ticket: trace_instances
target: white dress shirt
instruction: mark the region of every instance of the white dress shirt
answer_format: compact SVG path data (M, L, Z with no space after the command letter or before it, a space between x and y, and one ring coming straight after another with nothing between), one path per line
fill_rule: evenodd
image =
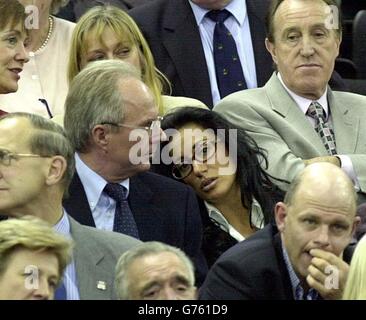
M245 237L240 233L231 225L220 211L214 206L205 201L204 202L207 209L209 217L218 223L221 229L230 234L230 236L237 240L239 242L245 240ZM253 199L252 203L251 212L251 219L252 219L251 223L258 229L262 229L264 226L264 217L263 212L257 200Z
M245 0L233 0L224 8L233 14L224 21L226 28L230 31L234 38L246 82L248 88L257 88L257 79L254 54L252 42L251 33ZM215 22L204 15L211 10L202 8L190 1L189 2L191 6L199 29L207 66L209 75L212 95L214 105L216 105L221 99L216 78L215 66L213 52L213 38L215 26Z
M113 227L116 205L116 201L107 195L103 190L108 182L106 180L91 169L82 161L77 153L75 155L76 165L76 169L84 188L86 195L92 214L96 227L96 228L109 231L113 231ZM127 189L127 197L129 192L129 179L126 179L119 183Z
M75 262L73 258L69 265L67 265L63 275L63 283L66 290L67 300L80 300L79 292L77 283L77 279ZM64 209L63 216L57 224L53 227L55 231L61 234L67 238L72 240L70 229L70 223L67 214Z

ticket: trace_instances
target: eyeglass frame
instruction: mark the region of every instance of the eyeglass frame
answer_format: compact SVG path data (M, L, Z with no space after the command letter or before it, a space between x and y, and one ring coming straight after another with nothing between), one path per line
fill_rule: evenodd
M17 160L17 158L22 158L20 157L29 158L48 158L52 156L43 156L38 154L26 153L18 153L12 152L8 150L4 149L0 149L0 164L9 167L7 166L11 166L11 161L13 160ZM5 158L6 156L8 160L6 161L9 163L5 163Z
M152 121L150 126L137 126L119 123L107 122L103 122L99 124L104 125L110 125L114 126L130 128L135 129L143 129L147 131L150 136L154 130L155 129L161 129L161 122L163 119L163 117L162 116L158 116L155 120Z
M207 159L203 160L196 160L194 156L195 156L195 153L194 153L191 161L192 161L191 163L187 163L175 164L172 166L171 173L173 177L177 180L182 180L189 176L192 173L193 169L193 161L195 161L201 163L205 163L215 155L216 155L217 151L217 141L213 142L214 146L215 146L214 151ZM181 177L176 176L174 172L175 169L179 171L178 165L182 165L180 164L185 164L190 166L188 173L187 173Z

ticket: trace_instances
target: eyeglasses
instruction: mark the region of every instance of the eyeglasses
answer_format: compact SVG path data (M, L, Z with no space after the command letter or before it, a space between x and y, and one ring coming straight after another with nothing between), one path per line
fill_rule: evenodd
M12 160L17 160L17 159L22 157L29 158L37 158L50 157L48 156L43 156L35 154L15 153L13 153L7 150L1 149L0 150L0 164L4 165L5 166L10 166Z
M193 161L201 163L206 163L210 159L216 154L216 149L217 145L216 142L210 141L202 141L194 146L193 155L192 160L184 160L183 163L178 164L174 164L172 168L172 174L175 179L180 180L184 179L190 175L193 170L193 164L192 166Z
M135 129L143 129L147 131L149 135L152 135L153 132L159 132L161 128L161 122L163 119L163 117L159 116L156 119L152 121L150 126L140 127L141 126L136 126L125 124L118 123L104 122L100 123L103 125L109 125L121 127L125 127Z

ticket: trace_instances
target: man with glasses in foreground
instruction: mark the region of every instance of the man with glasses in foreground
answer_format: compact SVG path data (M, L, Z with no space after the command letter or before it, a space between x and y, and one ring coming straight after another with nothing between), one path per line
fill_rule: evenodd
M98 228L127 234L144 241L160 241L182 249L194 262L196 269L196 278L199 283L203 280L207 269L206 263L201 251L202 230L198 205L195 195L189 187L169 179L150 172L150 158L164 135L160 128L160 121L157 108L150 90L140 79L140 75L135 68L123 62L107 60L91 63L77 75L71 84L65 107L64 125L72 144L76 151L76 172L69 190L70 196L64 203L66 210L80 223Z
M120 255L140 242L135 239L124 235L98 230L81 225L69 216L62 206L62 199L69 185L73 175L75 166L72 148L62 128L51 121L37 115L25 113L11 113L0 118L0 214L12 218L19 218L27 215L39 218L53 226L54 230L63 235L74 240L75 244L72 261L66 268L62 283L56 291L56 299L63 300L100 300L116 298L114 287L114 268Z

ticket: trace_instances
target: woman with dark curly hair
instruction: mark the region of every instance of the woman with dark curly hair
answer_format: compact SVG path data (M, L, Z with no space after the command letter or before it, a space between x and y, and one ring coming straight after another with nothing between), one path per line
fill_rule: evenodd
M163 148L161 154L163 162L167 163L166 154L173 162L167 167L159 166L161 173L168 169L169 173L173 178L183 181L194 189L201 201L201 213L204 227L203 244L203 250L209 265L213 264L222 253L238 242L244 240L266 224L272 221L274 204L283 198L283 192L273 184L261 165L266 166L267 162L265 152L258 147L254 141L243 129L237 128L216 112L203 109L185 107L166 115L162 123L162 127L170 139Z

